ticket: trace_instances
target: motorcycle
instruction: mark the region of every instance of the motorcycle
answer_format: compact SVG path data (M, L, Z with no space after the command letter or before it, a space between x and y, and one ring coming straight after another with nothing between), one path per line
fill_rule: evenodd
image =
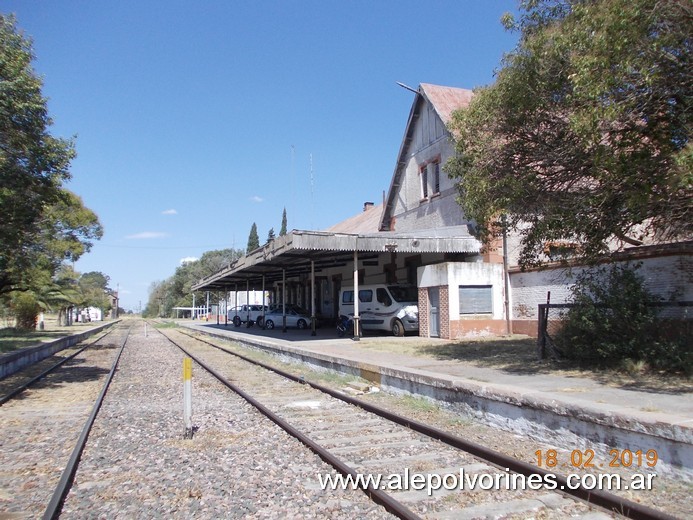
M337 333L339 337L344 337L347 335L353 336L353 319L348 316L340 315L337 321Z

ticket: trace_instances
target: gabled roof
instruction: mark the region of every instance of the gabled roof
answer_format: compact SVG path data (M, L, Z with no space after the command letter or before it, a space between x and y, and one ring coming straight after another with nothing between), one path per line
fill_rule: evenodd
M358 234L371 233L375 233L379 231L379 225L382 214L383 204L378 204L380 205L367 207L364 211L326 229L327 232L340 233L354 233Z
M440 86L423 83L420 86L419 91L431 104L447 128L451 120L452 114L455 110L468 106L472 98L473 94L473 90Z
M415 124L423 107L426 102L430 103L438 116L450 132L449 125L453 111L468 106L473 96L473 90L451 87L447 87L423 83L421 83L412 105L391 182L379 226L380 230L386 231L390 229L390 222L398 191L407 161L409 144L413 141L413 133Z

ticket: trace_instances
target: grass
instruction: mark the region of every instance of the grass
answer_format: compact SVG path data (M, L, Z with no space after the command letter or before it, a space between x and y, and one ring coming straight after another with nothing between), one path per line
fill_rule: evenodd
M161 329L176 328L179 326L176 322L170 321L153 321L153 326L158 329Z
M404 394L401 398L403 405L410 409L420 412L433 412L438 410L439 406L426 398Z
M312 382L320 382L326 385L330 385L338 387L344 387L348 385L348 383L353 382L368 383L368 381L352 376L333 372L312 370L311 372ZM272 362L272 358L268 359L268 364ZM288 367L293 365L287 364Z
M536 353L536 340L523 336L513 336L509 337L493 337L451 341L420 338L412 338L413 341L400 342L395 338L364 338L358 345L363 348L408 355L433 358L439 360L452 360L486 367L506 370L510 372L525 373L532 373L549 368L546 361L538 360Z
M228 350L239 353L248 358L253 360L258 361L270 366L279 366L283 370L298 377L308 374L310 382L318 383L334 387L345 387L351 382L370 383L366 380L352 375L338 373L330 371L321 371L306 367L300 364L281 361L275 356L259 350L243 347L229 339L226 346Z
M90 328L101 322L81 323L76 323L70 326L60 326L58 325L56 316L46 315L44 322L44 330L37 330L29 331L17 329L13 327L0 328L0 354L34 346L38 344L81 332L83 329Z
M57 333L42 331L24 331L12 327L0 329L0 353L5 353L36 345L36 344L58 338L61 336Z
M540 360L537 356L536 339L525 336L516 335L507 337L486 337L451 341L421 338L414 338L410 341L402 342L390 337L364 338L358 345L362 348L403 355L410 355L438 360L453 361L473 366L496 369L509 373L522 375L543 374L591 378L603 384L616 387L646 390L663 393L679 394L693 391L693 383L690 377L652 370L642 363L632 363L624 362L621 367L612 368L592 367L578 367L571 360L558 361L551 359Z
M517 375L527 375L542 374L569 377L590 378L602 384L614 387L663 393L678 394L693 392L693 381L690 377L653 370L645 364L625 362L619 367L607 368L596 366L578 366L571 360L538 359L536 339L522 335L516 335L505 337L489 336L455 340L448 340L410 336L404 339L383 335L362 337L358 344L359 349L385 352L395 357L399 355L415 356L436 360L453 361L472 366L494 369ZM489 383L487 379L479 377L474 379L483 383Z

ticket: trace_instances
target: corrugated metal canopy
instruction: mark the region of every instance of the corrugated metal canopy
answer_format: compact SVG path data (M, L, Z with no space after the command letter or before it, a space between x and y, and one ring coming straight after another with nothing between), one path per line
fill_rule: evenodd
M443 228L426 233L421 231L408 233L381 232L370 234L350 234L295 230L284 236L278 237L264 246L255 250L231 264L226 268L202 280L193 286L191 290L231 290L235 284L251 284L253 289L261 288L263 274L267 288L273 282L281 280L285 269L287 278L310 273L312 260L315 264L316 273L323 269L335 267L343 267L352 263L354 251L358 252L359 261L377 258L380 254L399 253L470 253L479 252L481 245L477 240L470 236L465 226Z

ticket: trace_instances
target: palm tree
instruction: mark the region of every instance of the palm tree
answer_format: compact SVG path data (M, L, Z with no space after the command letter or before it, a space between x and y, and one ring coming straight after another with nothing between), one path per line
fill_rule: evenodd
M38 289L32 291L38 305L44 311L58 311L58 320L59 324L69 325L69 310L82 302L83 296L79 286L75 284L73 280L64 278L53 282ZM39 327L42 327L43 320L39 319Z

